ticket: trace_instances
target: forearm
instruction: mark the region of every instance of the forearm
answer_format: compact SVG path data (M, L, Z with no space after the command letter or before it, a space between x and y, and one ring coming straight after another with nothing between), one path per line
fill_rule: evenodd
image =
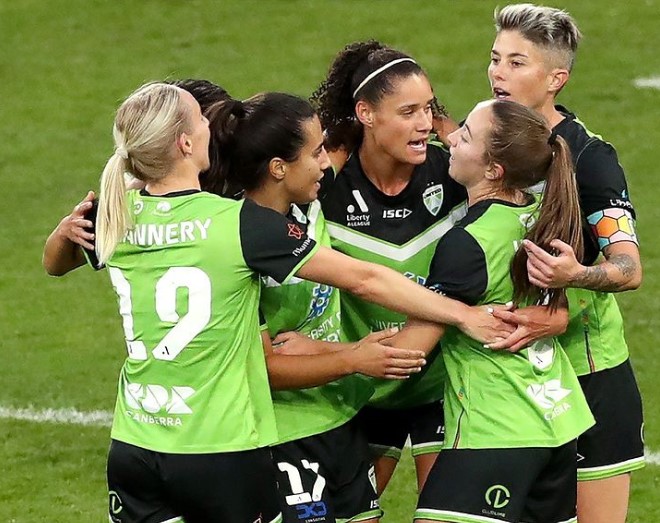
M570 286L598 291L611 292L617 292L635 289L641 284L642 274L641 263L628 253L617 253L609 256L606 260L599 264L582 268L570 282Z
M435 323L451 325L460 327L469 313L469 307L463 303L433 292L390 269L377 265L373 265L373 269L361 285L354 293L365 300L375 302L387 308L410 317Z
M276 390L301 389L323 385L353 373L354 369L348 350L324 354L308 355L282 355L274 353L268 354L266 358L268 373L271 389Z
M80 266L84 265L85 259L80 246L72 242L62 235L59 225L50 235L47 240L44 249L42 260L42 264L49 275L56 276L61 276Z

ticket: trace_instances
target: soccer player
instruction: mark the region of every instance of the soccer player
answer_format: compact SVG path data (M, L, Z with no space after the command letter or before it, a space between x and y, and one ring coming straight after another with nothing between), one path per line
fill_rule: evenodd
M546 118L555 132L566 140L572 152L582 211L588 224L585 228L586 257L581 261L570 247L559 241L552 243L556 256L551 255L529 242L524 242L529 254L529 276L531 282L542 287L568 287L570 322L567 332L560 339L577 373L597 424L578 439L578 515L581 523L624 522L626 517L632 471L644 465L642 433L643 420L641 398L630 363L621 314L612 293L637 288L642 280L642 269L634 226L635 212L629 197L625 176L614 147L592 132L570 111L555 103L555 99L568 82L581 36L576 23L569 14L562 10L528 4L508 5L495 13L497 35L492 48L488 74L494 98L518 101L536 110Z
M312 97L326 133L326 143L330 150L351 153L349 158L321 200L333 247L354 257L387 265L419 283L424 283L436 243L466 212L466 190L448 176L449 154L439 143L428 142L432 127L432 115L436 101L426 74L411 56L374 41L351 43L335 58L327 77ZM422 485L443 442L442 400L443 361L434 354L424 371L404 383L376 383L376 392L370 403L360 414L376 459L376 473L379 492L383 491L394 471L406 439L410 436L417 472L418 487ZM349 340L357 340L371 332L403 324L405 317L348 295L342 295L342 325ZM556 321L556 332L560 332L565 322Z
M574 370L556 338L543 339L518 352L490 350L457 330L411 319L391 341L398 346L414 346L430 351L442 336L441 353L447 369L445 392L446 440L420 495L415 517L418 522L438 521L468 523L496 522L564 523L576 521L576 438L594 423ZM426 284L429 288L471 304L513 301L520 303L543 301L554 311L565 299L563 289L542 290L527 281L526 251L519 246L525 236L548 250L552 239L560 238L578 253L582 250L581 217L569 150L564 140L551 131L539 114L515 102L494 100L477 104L461 128L450 135L450 176L468 189L468 214L438 241ZM541 204L524 189L545 180L546 188Z
M137 91L120 106L115 123L116 151L103 172L94 242L99 263L106 266L118 295L129 355L122 370L108 462L111 516L116 521L247 521L278 521L273 473L265 447L277 439L258 321L259 273L281 282L294 275L340 287L408 314L419 313L431 321L463 322L455 303L440 297L386 268L357 261L321 246L278 213L246 200L228 200L199 190L199 173L208 168L209 126L193 96L181 89L167 84L152 84ZM78 246L61 231L62 222L47 241L43 261L49 273L60 274L70 259L66 250ZM123 180L125 171L145 183L145 189L126 191ZM240 113L243 104L236 102L232 107Z

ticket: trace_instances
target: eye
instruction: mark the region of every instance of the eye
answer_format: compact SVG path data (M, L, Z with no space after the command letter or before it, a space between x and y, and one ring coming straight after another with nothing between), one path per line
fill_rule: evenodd
M499 62L499 58L495 56L491 56L490 60L492 64L497 65Z
M523 62L519 61L512 61L511 64L514 68L520 67L524 65Z

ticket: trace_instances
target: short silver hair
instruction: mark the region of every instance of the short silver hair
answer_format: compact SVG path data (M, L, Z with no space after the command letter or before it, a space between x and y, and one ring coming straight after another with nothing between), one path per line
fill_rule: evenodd
M495 11L495 26L498 33L507 30L520 32L524 38L548 51L555 52L560 60L562 66L570 71L574 64L577 48L582 35L575 21L568 12L560 9L526 3L521 4L511 4Z

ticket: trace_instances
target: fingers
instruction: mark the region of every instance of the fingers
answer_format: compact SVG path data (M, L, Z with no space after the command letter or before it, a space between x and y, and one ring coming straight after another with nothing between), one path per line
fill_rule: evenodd
M282 344L293 339L297 336L296 332L290 331L286 331L288 332L278 333L276 336L272 341L273 345L278 344Z
M387 339L392 337L399 332L399 327L393 327L379 331L373 332L366 336L361 340L362 343L377 342Z
M510 324L521 325L525 325L528 319L523 315L513 312L500 309L496 309L493 313L493 316L505 322Z
M551 241L549 245L561 253L566 254L574 254L573 248L568 244L558 239L555 239Z
M483 346L492 350L506 350L510 352L516 352L525 347L529 343L528 332L524 329L517 329L512 334L505 338Z

